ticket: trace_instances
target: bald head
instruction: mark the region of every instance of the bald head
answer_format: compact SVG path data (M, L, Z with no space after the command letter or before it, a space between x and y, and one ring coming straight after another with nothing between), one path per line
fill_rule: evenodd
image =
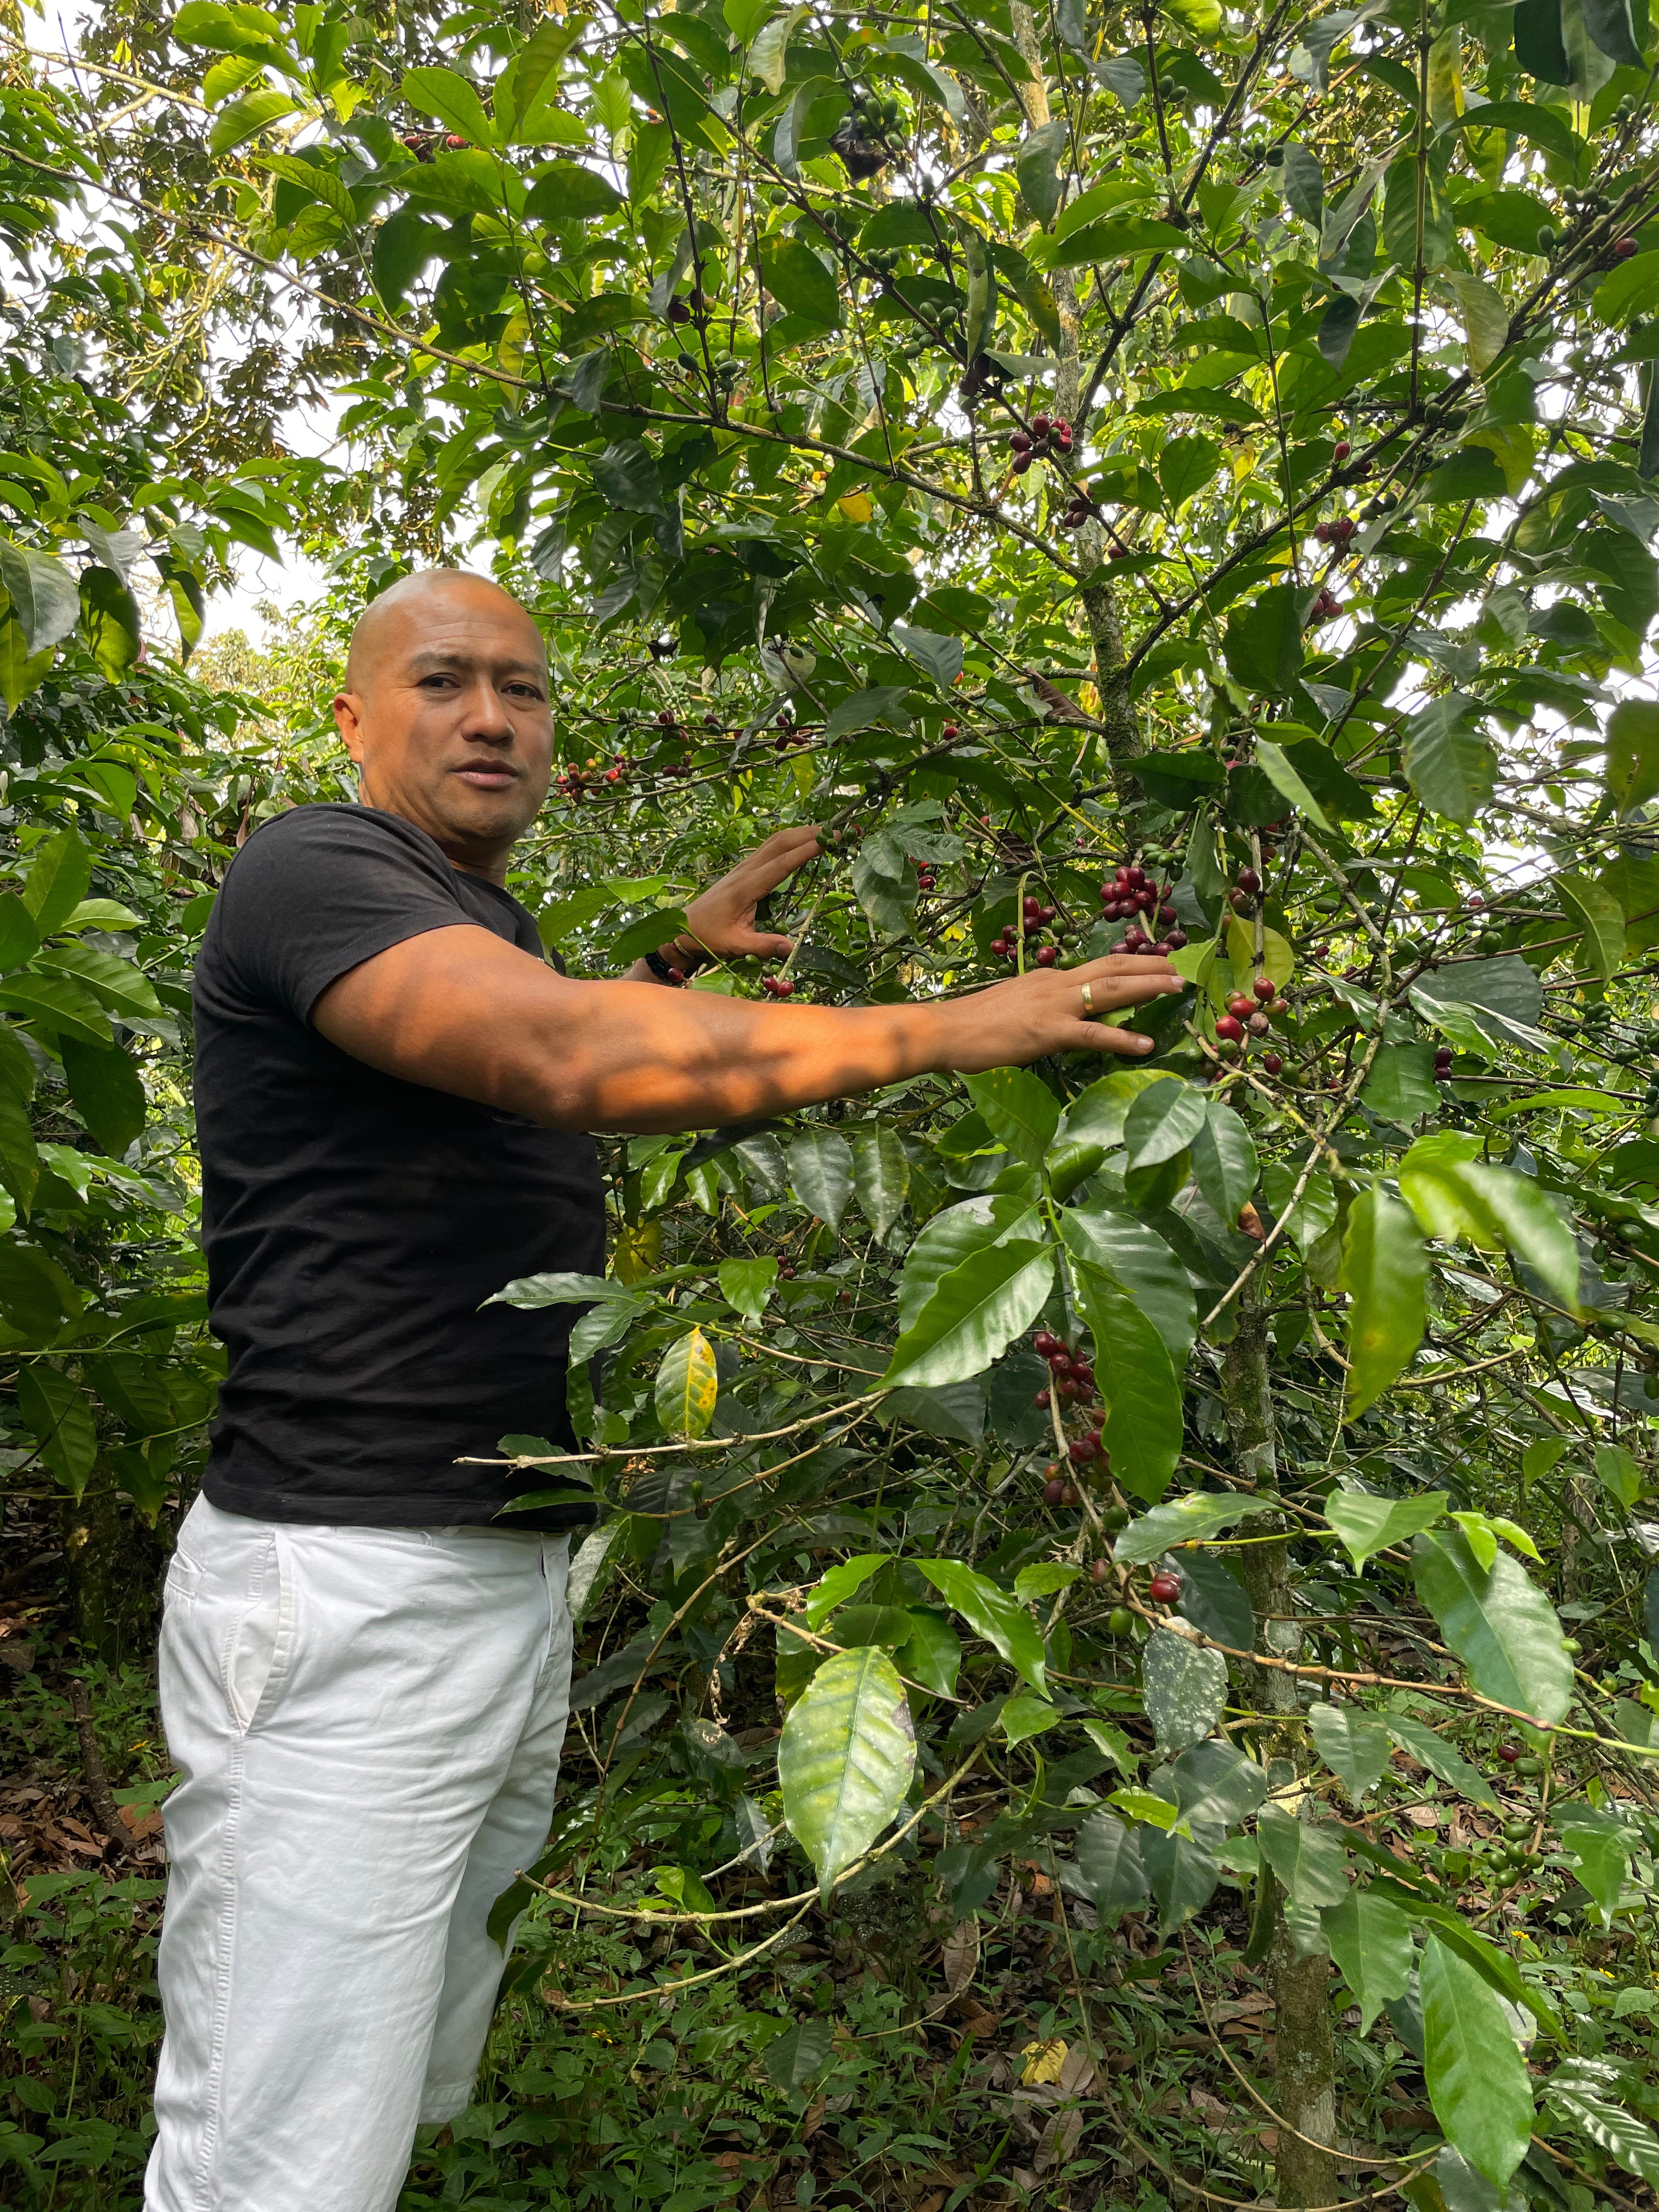
M389 646L396 647L433 611L489 611L495 619L517 620L545 671L545 650L533 621L512 595L488 578L466 571L441 569L416 572L396 581L374 599L356 622L349 643L345 676L345 690L364 696Z
M550 772L552 728L545 647L533 620L513 597L486 578L462 571L434 570L407 576L380 594L361 617L350 640L344 687L333 702L337 727L360 772L363 802L407 819L432 836L455 865L502 882L509 851L545 799Z

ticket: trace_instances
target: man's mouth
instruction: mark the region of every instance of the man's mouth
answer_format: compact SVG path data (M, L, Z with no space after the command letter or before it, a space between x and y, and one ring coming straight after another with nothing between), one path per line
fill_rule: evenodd
M453 772L471 787L484 791L497 791L504 789L517 780L519 772L515 768L501 763L473 763L460 768Z

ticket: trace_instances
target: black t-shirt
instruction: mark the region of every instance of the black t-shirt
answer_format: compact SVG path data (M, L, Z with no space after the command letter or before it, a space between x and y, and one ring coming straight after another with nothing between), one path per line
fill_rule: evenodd
M452 867L434 840L404 819L364 805L312 805L260 827L234 860L212 912L195 970L196 1095L212 1326L229 1354L204 1489L220 1508L276 1521L435 1527L488 1522L515 1492L561 1486L557 1472L455 1465L463 1455L494 1455L503 1434L527 1433L571 1444L564 1394L571 1306L531 1311L481 1303L514 1278L542 1271L602 1272L605 1222L593 1141L378 1072L327 1042L309 1024L315 1001L337 978L391 945L436 929L475 923L541 959L533 919L506 890ZM503 1527L547 1529L592 1518L589 1508L566 1505L510 1515Z

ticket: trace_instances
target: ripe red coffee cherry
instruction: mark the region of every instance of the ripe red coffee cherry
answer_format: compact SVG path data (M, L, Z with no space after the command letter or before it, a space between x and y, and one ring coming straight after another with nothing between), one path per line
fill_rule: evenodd
M943 726L941 733L943 739L948 742L955 740L960 734L959 726L953 722L947 722Z
M1626 237L1615 241L1611 250L1613 258L1617 261L1625 261L1634 256L1638 249L1636 240Z
M1247 865L1240 870L1237 878L1238 888L1252 897L1259 893L1261 888L1261 879L1257 871L1252 866Z
M1073 1484L1067 1483L1063 1486L1060 1503L1066 1507L1075 1507L1079 1501L1079 1494Z
M1522 1754L1520 1746L1513 1743L1505 1743L1498 1747L1497 1755L1501 1761L1508 1765L1514 1765L1519 1759Z
M1033 1337L1033 1349L1041 1356L1046 1358L1066 1349L1060 1341L1047 1330L1039 1330Z
M1255 980L1253 987L1255 998L1263 1002L1270 1001L1276 996L1277 988L1270 977L1265 975L1260 975Z
M1051 1393L1047 1388L1036 1394L1034 1403L1038 1409L1048 1410L1051 1403Z
M1073 1440L1068 1446L1069 1455L1073 1463L1079 1466L1089 1464L1099 1455L1100 1447L1097 1436L1091 1435Z
M1053 427L1050 417L1045 414L1039 414L1033 418L1031 427L1033 433L1039 437L1046 437Z
M469 146L470 143L459 134L452 133L446 136L445 145L448 150L465 150Z
M1056 963L1060 956L1057 948L1052 945L1045 945L1038 949L1035 957L1036 965L1041 968L1053 968Z
M1108 1559L1098 1556L1091 1564L1091 1579L1097 1584L1104 1583L1109 1578L1110 1570Z
M1056 1478L1050 1478L1044 1486L1044 1499L1046 1504L1051 1506L1058 1506L1061 1501L1066 1486Z
M1152 1577L1150 1585L1150 1594L1156 1601L1166 1604L1174 1602L1180 1595L1182 1585L1181 1577L1172 1571L1161 1570Z
M1280 1054L1273 1051L1269 1051L1262 1056L1262 1065L1264 1071L1272 1076L1277 1076L1281 1073L1284 1062Z
M1337 441L1334 448L1333 454L1334 461L1340 464L1348 459L1352 452L1351 443L1346 440Z
M1218 1018L1216 1024L1216 1033L1218 1039L1237 1045L1242 1038L1243 1033L1242 1025L1237 1018L1230 1013Z
M1227 1002L1227 1012L1237 1018L1244 1019L1255 1011L1252 1000L1243 994L1234 994Z

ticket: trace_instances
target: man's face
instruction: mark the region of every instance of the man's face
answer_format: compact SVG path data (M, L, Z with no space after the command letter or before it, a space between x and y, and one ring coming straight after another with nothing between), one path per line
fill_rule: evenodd
M354 651L350 689L336 697L334 709L343 740L362 770L364 802L400 815L428 832L458 865L498 875L512 846L538 814L549 790L553 733L544 653L537 629L521 607L483 579L436 576L380 610Z

